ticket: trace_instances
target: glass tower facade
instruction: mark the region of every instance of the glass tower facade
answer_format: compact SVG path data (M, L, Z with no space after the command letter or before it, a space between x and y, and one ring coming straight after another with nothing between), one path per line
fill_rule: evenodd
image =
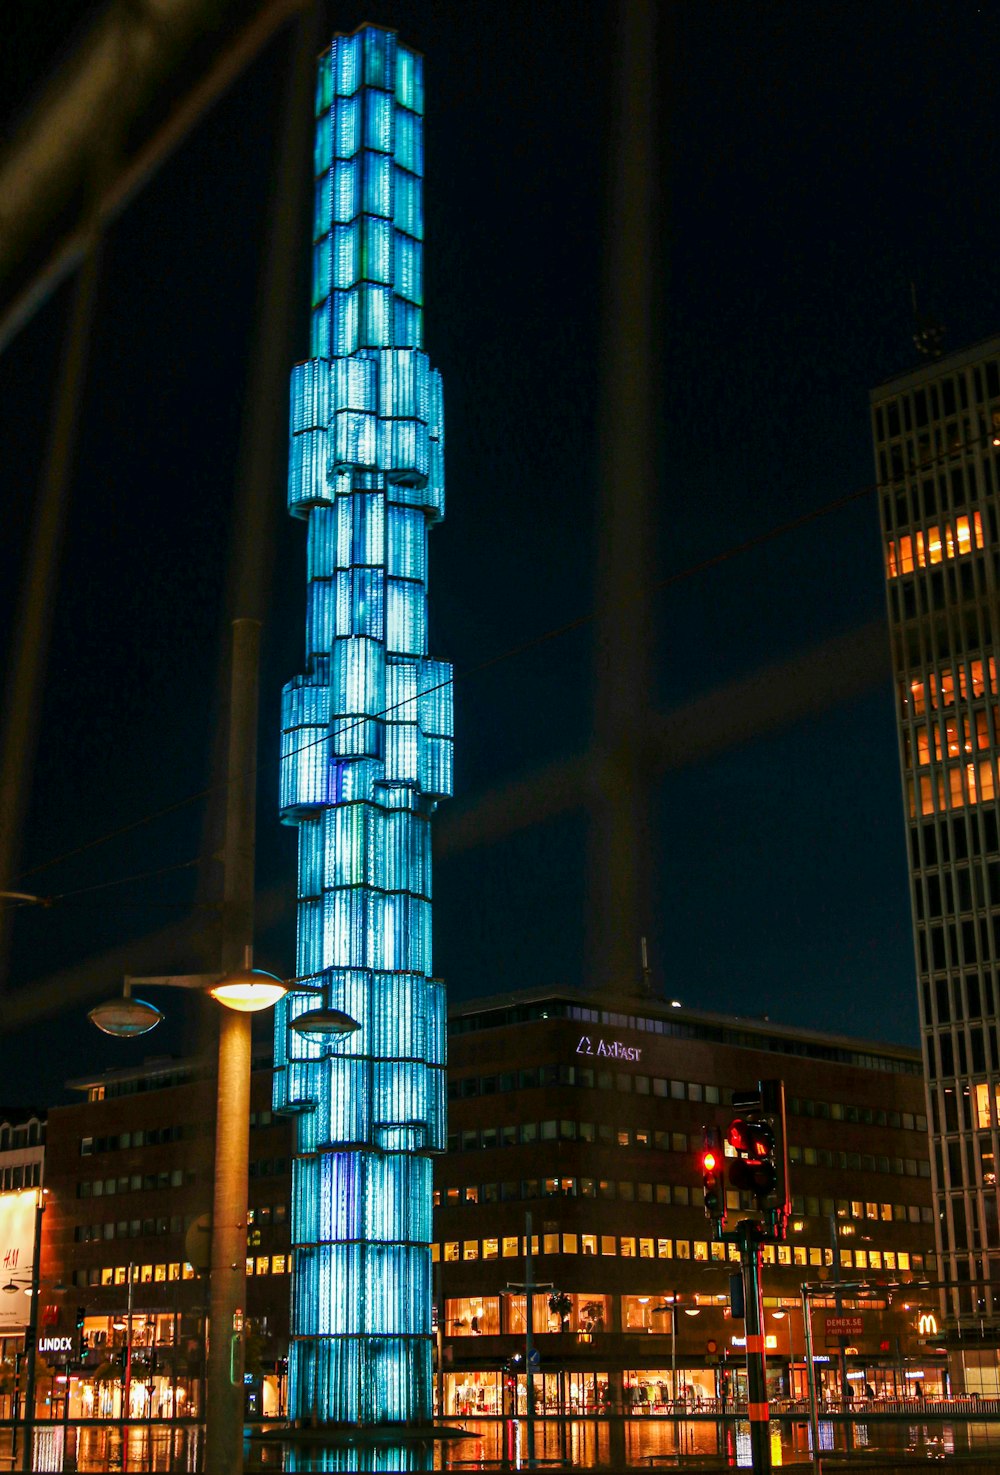
M318 66L311 358L292 372L289 511L307 521L306 671L282 693L281 818L299 829L297 974L315 993L291 993L276 1012L275 1107L297 1115L292 1190L292 1284L289 1401L291 1418L364 1424L427 1421L432 1414L431 1333L432 1154L445 1146L445 1005L443 985L431 977L431 815L452 786L452 668L426 654L427 532L444 511L441 381L422 350L422 59L380 28L337 37ZM343 1010L360 1026L346 1041L290 1028L297 1016L322 1009Z
M970 1330L1000 1312L1000 1226L997 1189L998 1113L1000 1106L1000 773L1000 691L996 672L1000 639L1000 338L893 379L871 394L911 883L914 935L941 1278L959 1283L946 1297L947 1314Z

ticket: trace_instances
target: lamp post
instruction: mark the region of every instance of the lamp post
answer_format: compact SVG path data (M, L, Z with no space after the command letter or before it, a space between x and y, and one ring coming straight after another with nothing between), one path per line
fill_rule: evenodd
M243 1464L243 1386L246 1230L248 1186L251 1013L272 1006L287 990L281 980L252 968L259 627L255 619L234 620L230 693L220 972L215 975L152 979L143 982L207 989L225 1007L219 1023L217 1108L209 1299L209 1338L206 1384L206 1468L213 1475L241 1475ZM90 1019L107 1033L128 1036L147 1032L163 1017L155 1006L131 997L131 980L126 980L125 997L91 1011Z
M88 1017L103 1032L126 1039L150 1032L162 1019L162 1011L132 993L132 984L202 989L224 1006L219 1025L213 1203L209 1277L209 1326L206 1389L206 1468L219 1475L238 1475L242 1468L244 1317L246 1289L246 1229L248 1190L251 1053L251 1014L270 1008L288 991L281 979L252 967L250 948L246 949L244 967L226 975L178 975L126 980L123 996L94 1007Z

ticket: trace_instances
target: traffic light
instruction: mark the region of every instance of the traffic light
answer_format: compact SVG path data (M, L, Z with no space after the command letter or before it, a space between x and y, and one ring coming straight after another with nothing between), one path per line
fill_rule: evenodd
M739 1117L731 1123L726 1138L737 1154L730 1167L730 1180L734 1187L751 1192L758 1208L765 1207L776 1186L778 1178L777 1166L774 1158L775 1144L774 1135L767 1122Z
M755 1090L733 1093L733 1106L739 1113L730 1124L725 1138L735 1154L729 1166L729 1180L733 1187L750 1193L758 1210L768 1213L773 1233L779 1238L784 1238L790 1209L785 1131L784 1084L779 1079L759 1082Z
M700 1156L705 1210L707 1217L724 1225L726 1214L725 1187L725 1162L720 1128L707 1126L703 1130L703 1148Z
M85 1350L84 1331L86 1312L86 1306L77 1306L75 1320L77 1353L78 1357L82 1358Z

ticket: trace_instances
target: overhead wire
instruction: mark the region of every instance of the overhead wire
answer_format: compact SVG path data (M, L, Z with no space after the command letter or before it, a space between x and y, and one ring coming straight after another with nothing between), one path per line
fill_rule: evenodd
M874 481L742 540L651 583L655 593L714 569L773 540L796 531L884 489L887 484ZM425 696L467 680L589 626L597 620L597 610L591 610L571 620L552 627L468 667L412 697L408 697L373 714L368 714L337 724L335 734L343 737L367 721L386 717ZM230 778L205 787L24 870L14 879L18 883L175 813L229 786ZM330 740L330 732L325 733L255 768L257 775ZM919 462L913 471L923 471L952 454L943 450ZM986 431L977 441L998 447L998 435ZM970 449L978 442L963 442L961 449ZM196 860L175 868L201 863ZM112 881L100 885L112 886L120 883Z

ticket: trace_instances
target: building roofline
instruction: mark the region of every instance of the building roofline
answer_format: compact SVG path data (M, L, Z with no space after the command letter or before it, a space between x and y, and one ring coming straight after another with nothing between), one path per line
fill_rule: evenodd
M816 1043L860 1053L871 1053L913 1061L922 1061L920 1049L913 1046L815 1030L777 1022L767 1016L741 1016L672 1006L671 1000L632 993L588 993L577 989L550 987L529 988L451 1004L448 1010L449 1019L513 1006L559 1000L583 1007L613 1012L636 1013L682 1022L703 1023L732 1029L759 1031L763 1034Z
M1000 335L992 335L964 348L936 359L927 360L917 367L906 370L879 382L870 392L869 400L873 403L886 397L888 391L898 392L925 382L939 375L979 361L991 350L1000 356Z

